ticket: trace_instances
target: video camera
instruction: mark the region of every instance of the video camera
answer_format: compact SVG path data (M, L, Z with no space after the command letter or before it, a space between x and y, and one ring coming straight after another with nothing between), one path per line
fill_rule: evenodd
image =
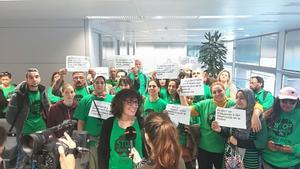
M77 147L75 149L75 157L83 151L88 151L88 149L81 147L86 147L85 143L87 142L87 134L78 132L77 131L73 131L75 126L76 122L75 120L65 120L64 122L58 125L51 128L28 135L24 135L20 140L23 148L23 151L33 160L42 165L47 166L44 168L50 169L54 169L58 168L59 164L58 159L59 156L58 151L58 146L62 145L66 152L68 152L68 146L61 142L59 142L57 136L62 135L63 132L67 132L72 138L76 143Z

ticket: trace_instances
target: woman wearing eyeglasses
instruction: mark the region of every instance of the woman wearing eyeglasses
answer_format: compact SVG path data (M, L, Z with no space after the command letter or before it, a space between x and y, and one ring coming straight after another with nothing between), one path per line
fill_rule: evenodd
M134 148L141 158L146 154L143 144L142 134L141 132L143 128L143 122L140 116L140 109L142 102L142 96L138 93L131 89L123 89L115 95L111 105L111 112L114 116L107 119L103 122L102 130L100 136L99 146L98 151L98 155L99 169L131 169L134 167L133 160L130 155L130 150ZM132 128L133 127L135 131L132 133L136 133L136 137L131 139L128 136L128 127Z
M289 87L285 87L280 90L280 94L276 99L273 107L273 111L270 117L267 121L268 127L268 139L267 148L263 151L264 169L275 169L279 168L292 169L296 169L300 168L300 139L299 135L300 131L300 110L299 97L297 92L295 88Z
M147 110L151 110L155 112L163 112L163 110L165 110L167 104L164 100L159 97L160 88L160 84L158 80L153 80L153 79L149 81L147 89L148 91L148 96L145 97L144 104L144 109L143 116L147 116L148 114Z

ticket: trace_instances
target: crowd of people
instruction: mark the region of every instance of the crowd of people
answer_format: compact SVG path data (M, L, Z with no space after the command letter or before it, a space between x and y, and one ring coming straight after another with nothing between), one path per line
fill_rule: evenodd
M0 76L1 81L0 90L0 118L6 118L8 123L16 129L17 145L17 153L16 168L20 169L25 168L30 159L24 151L19 138L60 124L65 120L72 119L77 121L76 130L88 132L89 140L86 145L91 154L88 164L88 168L111 169L130 169L134 168L149 169L192 169L197 166L201 169L217 169L233 167L227 162L231 154L227 151L234 149L240 155L242 166L247 169L295 169L300 168L300 138L297 134L300 129L300 106L298 92L293 87L283 87L280 91L278 96L274 97L271 92L264 90L264 80L261 76L244 77L249 79L249 89L237 89L228 70L222 70L216 78L210 76L209 72L189 69L182 70L177 79L157 79L155 72L148 75L142 72L142 64L140 60L135 60L135 66L128 72L113 67L109 68L109 79L97 74L92 70L85 72L72 72L72 82L66 82L67 69L61 69L52 74L49 87L47 88L41 84L41 78L38 70L34 68L27 69L25 76L26 80L17 85L13 84L11 72L2 72ZM216 107L240 109L246 111L246 129L239 129L220 126L215 119ZM168 104L190 106L190 125L182 124L175 125L170 119L166 110ZM203 78L204 95L181 96L180 80L184 78ZM66 156L60 148L61 159L64 163L61 168L75 168L73 157ZM103 110L100 105L110 103L110 117L106 119L102 117ZM74 148L70 137L65 135L63 142ZM1 153L4 139L0 138ZM64 133L57 133L57 137L62 137ZM69 165L65 163L73 163Z

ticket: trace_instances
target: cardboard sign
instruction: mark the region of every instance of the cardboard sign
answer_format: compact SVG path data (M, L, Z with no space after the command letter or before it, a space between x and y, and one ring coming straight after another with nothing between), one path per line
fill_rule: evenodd
M188 125L190 124L190 111L191 111L189 107L188 106L184 106L171 104L167 104L166 109L171 120L173 121L177 126L179 122L180 123Z
M191 96L200 95L204 95L204 87L203 80L199 78L184 78L186 79L181 79L181 81L180 85L182 90L180 94L180 95L185 96Z
M217 107L216 110L216 114L215 118L219 125L221 126L235 128L246 129L246 112L245 110L228 108L223 108Z
M170 64L166 64L160 65L157 66L157 79L177 79L179 74L179 68L177 64L171 63Z
M94 77L100 76L104 76L107 80L109 77L109 71L108 67L97 67L93 68L95 70L96 74L96 76Z
M95 100L94 99L94 103L93 101L88 115L88 116L102 119L106 119L112 116L113 116L110 111L111 109L111 103ZM98 110L97 112L96 105L98 109ZM99 110L99 114L98 112ZM100 117L99 115L100 113Z
M80 71L86 72L88 71L90 67L89 58L86 56L80 56L68 55L70 56L66 56L66 67L67 71L71 72Z

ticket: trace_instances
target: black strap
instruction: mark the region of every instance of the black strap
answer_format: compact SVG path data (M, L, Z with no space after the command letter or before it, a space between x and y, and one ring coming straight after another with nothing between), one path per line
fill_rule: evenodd
M95 102L96 101L92 99L94 105L101 120L101 115L99 110Z

